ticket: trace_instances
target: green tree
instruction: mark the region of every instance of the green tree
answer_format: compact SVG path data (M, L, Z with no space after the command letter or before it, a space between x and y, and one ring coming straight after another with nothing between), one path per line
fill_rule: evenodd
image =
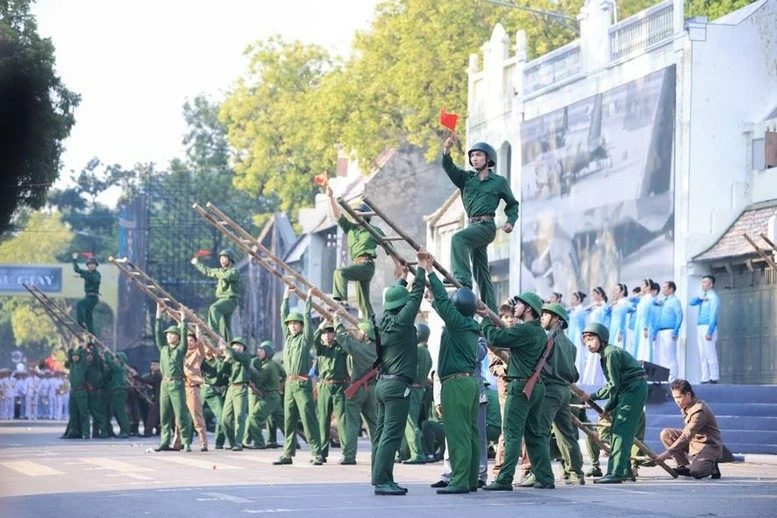
M73 112L80 99L78 95L67 89L55 71L54 47L49 39L38 36L36 20L30 11L31 0L0 0L0 113L3 121L0 125L0 206L0 233L6 230L17 207L39 208L45 203L47 189L58 178L63 140L68 136L75 121Z

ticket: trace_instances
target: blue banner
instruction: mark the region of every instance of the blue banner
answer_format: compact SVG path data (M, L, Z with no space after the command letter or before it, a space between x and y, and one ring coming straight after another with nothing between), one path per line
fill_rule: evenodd
M22 292L26 291L22 283L30 285L34 285L44 292L48 292L57 293L62 291L62 267L48 267L0 265L0 291L18 292Z

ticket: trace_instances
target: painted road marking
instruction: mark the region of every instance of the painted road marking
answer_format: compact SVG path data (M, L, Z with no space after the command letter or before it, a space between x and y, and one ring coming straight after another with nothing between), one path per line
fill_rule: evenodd
M214 460L210 461L200 460L188 458L178 458L163 456L159 456L159 460L176 463L183 465L217 471L222 470L240 470L245 469L241 466L237 466L223 463Z
M81 458L80 460L85 463L122 473L132 473L149 472L154 471L152 468L144 467L117 460L105 457L92 457L88 458Z
M65 473L41 464L35 462L24 460L16 461L3 462L2 465L8 468L28 476L34 477L41 476L64 475Z

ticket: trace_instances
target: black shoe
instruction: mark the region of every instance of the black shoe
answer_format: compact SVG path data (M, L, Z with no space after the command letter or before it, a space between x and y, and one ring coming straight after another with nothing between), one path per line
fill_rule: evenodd
M154 449L155 452L168 451L173 451L173 449L168 446L164 445L161 445Z
M674 469L674 470L678 475L686 477L691 477L690 469L686 466L679 466L675 468Z
M392 496L403 496L407 493L398 487L390 484L381 485L375 486L374 493L375 495Z
M613 475L608 475L594 480L594 484L621 484L624 480L623 478Z
M339 462L340 465L356 465L357 463L355 459L341 459Z
M604 475L599 467L592 467L586 474L587 477L601 477Z
M436 490L436 494L462 494L469 493L471 489L465 488L460 488L452 486L448 486L448 487Z
M217 450L223 450L224 448L224 446L222 445L216 445L215 448Z
M710 382L708 383L713 384L718 384L719 382L719 380L710 380Z
M720 473L718 462L716 462L713 469L711 476L711 479L717 480L721 478L721 471Z
M395 483L392 485L402 491L406 494L409 492L408 488L403 487L398 485L398 484Z
M478 483L477 488L482 488L488 483L484 480L479 480Z
M278 443L274 442L269 442L266 444L266 448L269 449L275 449L280 448L280 445Z
M442 480L439 480L439 481L435 483L430 485L430 487L435 488L444 488L448 487L449 483Z
M555 484L552 483L550 484L535 483L532 488L539 489L555 489Z

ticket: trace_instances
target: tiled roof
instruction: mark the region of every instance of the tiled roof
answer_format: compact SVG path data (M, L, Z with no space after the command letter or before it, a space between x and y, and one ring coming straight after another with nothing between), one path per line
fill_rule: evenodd
M739 257L756 254L753 248L742 235L746 233L765 251L771 252L770 247L758 236L762 233L768 235L768 224L769 218L777 214L777 200L772 200L748 207L719 239L714 245L704 252L696 256L694 260L703 261L722 260L720 259Z

